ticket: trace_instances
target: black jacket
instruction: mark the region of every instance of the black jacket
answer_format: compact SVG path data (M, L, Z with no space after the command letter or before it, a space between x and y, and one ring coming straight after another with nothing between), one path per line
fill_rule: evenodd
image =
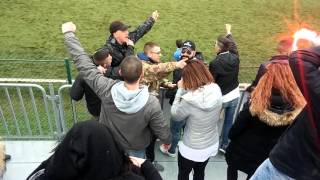
M112 56L112 61L111 66L114 67L119 66L123 59L128 56L134 54L134 47L126 45L125 43L121 45L122 44L119 44L113 36L112 34L107 40L106 43L107 44L111 45L112 49L113 49L111 54ZM147 33L152 27L155 21L154 20L152 17L149 17L146 21L136 28L134 31L130 32L129 33L129 39L133 41L135 43Z
M299 50L291 54L289 58L289 62L297 83L302 93L306 99L307 105L303 112L297 117L295 121L288 129L280 139L278 143L271 152L269 157L272 164L279 170L285 174L295 179L302 180L316 180L320 179L320 79L320 46L315 48L307 50Z
M116 140L111 130L97 121L92 121L83 121L76 124L70 129L61 143L57 147L53 155L43 162L39 167L35 169L27 179L28 180L112 180L162 180L160 175L150 161L145 161L139 168L131 164L123 148ZM123 172L126 166L131 166L132 168Z
M85 96L86 101L88 110L91 115L96 116L100 116L101 106L101 101L97 95L94 92L86 83L83 78L83 74L80 73L76 78L72 86L70 91L70 95L73 100L78 101L82 99L85 94Z
M236 44L231 34L228 34L226 37L232 41L233 43L232 47L230 48L229 52L223 52L218 54L215 59L211 61L209 65L209 69L214 78L216 82L220 87L222 92L222 96L228 93L238 87L239 83L238 78L240 59L239 61L239 56Z
M230 130L229 135L230 143L226 151L226 160L229 166L231 166L248 174L253 174L258 167L264 160L268 158L270 152L278 140L281 134L285 131L288 126L288 122L292 122L297 115L301 112L301 109L294 111L289 104L284 102L279 93L274 92L272 95L270 108L263 113L258 115L254 115L253 116L248 103L245 104L237 119ZM288 118L290 114L292 117Z
M176 91L177 93L177 88L172 88L174 89L168 89L166 92L166 98L167 98L171 99L169 100L169 104L171 104L172 106L173 100L174 102ZM177 84L180 79L181 79L182 73L182 69L175 69L173 72L173 77L172 82L173 84ZM205 63L204 57L202 53L203 52L196 51L195 57L196 59L204 62Z

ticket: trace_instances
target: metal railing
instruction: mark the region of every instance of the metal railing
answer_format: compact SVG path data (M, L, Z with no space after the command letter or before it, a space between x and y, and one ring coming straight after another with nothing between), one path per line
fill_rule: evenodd
M17 78L24 78L35 79L39 78L54 79L61 79L65 78L70 85L71 80L71 76L76 74L75 67L70 65L71 61L67 58L63 60L41 60L19 59L0 59L0 65L4 70L7 69L9 70L0 72L0 76L4 77ZM239 82L251 82L254 78L258 69L258 65L254 65L250 66L246 65L241 65L239 73ZM42 70L53 68L51 67L55 67L55 71L47 71L44 73L38 73ZM21 70L29 73L21 74ZM12 67L16 68L13 72L12 69L11 71Z
M0 59L0 65L3 71L0 72L0 76L2 77L17 78L24 78L35 79L39 78L52 79L61 79L65 78L70 84L71 82L72 76L72 72L75 73L75 69L72 70L69 59L65 58L64 60L43 60L39 59L35 60L31 59ZM55 69L55 71L45 71L45 73L38 73L44 70L52 68L53 66ZM27 72L25 73L21 73L21 71ZM14 70L11 69L14 67Z
M1 96L0 100L0 118L5 130L4 135L6 136L15 138L16 137L20 138L22 137L49 138L54 133L52 121L52 115L49 109L49 99L45 90L43 87L36 84L5 83L0 83ZM35 93L39 97L35 99ZM44 133L45 129L49 133ZM15 133L11 131L15 129ZM44 128L44 124L46 125ZM20 111L19 113L18 108Z
M88 119L89 114L85 105L84 101L77 102L71 99L69 93L72 86L71 84L60 85L56 94L54 89L58 86L54 86L50 81L48 88L48 91L40 85L27 83L28 84L20 83L0 83L0 124L3 124L0 128L0 135L6 139L59 139L64 136L64 135L73 124L80 120ZM240 84L241 93L240 100L236 112L239 112L247 98L245 93L243 93L248 84ZM164 102L164 95L165 89L162 89L160 98L161 106L169 106L165 100ZM167 114L171 112L163 112Z

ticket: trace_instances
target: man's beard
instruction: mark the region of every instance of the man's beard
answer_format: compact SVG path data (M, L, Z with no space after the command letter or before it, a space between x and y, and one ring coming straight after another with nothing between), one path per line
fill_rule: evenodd
M181 59L186 59L190 60L194 58L193 57L187 56L181 56L180 60Z

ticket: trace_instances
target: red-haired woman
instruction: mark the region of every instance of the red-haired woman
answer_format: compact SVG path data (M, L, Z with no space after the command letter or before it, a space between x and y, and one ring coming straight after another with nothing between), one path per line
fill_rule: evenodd
M195 180L203 180L204 176L205 168L208 162L210 156L215 156L218 150L219 143L218 124L219 116L222 106L222 94L218 85L214 83L212 75L202 62L195 60L191 60L184 68L182 72L182 78L178 83L178 90L173 103L171 110L172 117L177 120L186 120L186 124L183 136L182 141L179 145L178 162L179 169L178 180L189 180L189 174L193 168L194 171L193 178Z
M306 102L296 83L287 60L271 61L266 67L266 71L259 81L256 87L253 91L249 103L245 105L231 129L229 133L229 138L231 141L226 152L226 159L228 166L228 180L237 179L237 169L248 174L247 180L250 178L261 163L268 158L270 152L278 140L280 136L293 121L305 106Z

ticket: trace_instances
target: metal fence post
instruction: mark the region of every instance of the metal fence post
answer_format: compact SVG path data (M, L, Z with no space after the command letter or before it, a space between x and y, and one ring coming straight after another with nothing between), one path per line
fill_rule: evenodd
M69 60L70 59L66 58L65 57L64 62L67 74L68 84L72 84L72 78L70 65ZM72 110L73 114L72 113L73 118L73 122L76 123L77 121L77 117L75 113L76 111L76 107L74 102L70 96L70 102L71 100L72 108L71 106Z
M68 58L65 58L64 60L64 64L66 69L67 77L68 84L72 84L72 78L70 64Z
M60 139L63 137L63 133L65 125L64 124L64 117L61 117L59 109L60 100L58 95L55 95L54 90L53 84L51 83L49 83L49 92L50 94L49 99L51 100L55 117L56 126L57 130L57 138Z

